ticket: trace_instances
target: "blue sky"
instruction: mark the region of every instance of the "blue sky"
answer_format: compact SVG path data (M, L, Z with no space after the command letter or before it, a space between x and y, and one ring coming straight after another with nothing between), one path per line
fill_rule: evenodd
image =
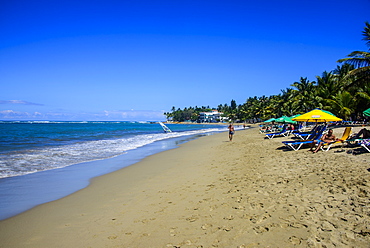
M229 104L233 98L240 105L249 97L276 95L302 77L312 80L323 72L335 69L337 60L356 50L364 51L368 49L361 39L365 21L369 21L370 0L336 1L327 0L297 1L233 1L194 1L155 1L104 0L76 1L29 1L13 0L0 2L0 119L5 120L164 120L163 112L170 111L172 107L206 106L215 107L220 104Z

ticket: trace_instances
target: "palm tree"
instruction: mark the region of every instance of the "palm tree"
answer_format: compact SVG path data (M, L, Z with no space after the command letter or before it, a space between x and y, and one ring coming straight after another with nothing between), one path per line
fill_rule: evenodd
M264 119L268 118L268 117L270 113L267 108L267 107L269 104L269 97L268 97L264 95L260 97L259 97L257 102L255 103L255 107L257 111L256 113L258 118Z
M281 98L281 102L282 106L281 107L282 115L285 115L290 116L299 112L299 107L297 104L293 104L294 102L294 98L296 94L296 90L295 90L291 88L286 88L286 90L281 90L282 93Z
M369 83L370 79L370 52L362 51L354 51L346 58L338 60L339 63L347 63L353 65L355 69L349 72L346 78L351 79L347 87L361 87ZM364 37L363 39L366 43L370 51L370 23L366 21L364 30L362 33Z
M333 95L335 95L340 91L341 91L343 87L341 85L338 81L339 76L338 75L331 72L324 71L321 77L316 75L317 81L316 94L318 98L318 103L317 107L327 109L328 99L331 99Z
M266 99L268 98L264 96L259 98L256 96L252 97L249 97L246 101L246 103L242 105L241 112L242 112L245 119L250 119L259 118L264 119L263 111L266 104Z
M327 102L328 100L329 106L329 110L333 112L332 113L341 117L346 120L353 114L357 105L356 99L352 94L347 91L341 91L343 92L339 92L331 99L326 99Z
M293 105L294 106L299 106L300 111L305 112L306 112L316 107L315 105L317 105L315 97L315 82L311 82L306 78L301 77L300 81L298 82L294 82L291 86L295 87L298 90L294 90L295 94Z
M347 74L355 68L353 65L346 63L345 63L340 66L336 66L338 67L331 72L336 76L338 82L342 84L344 83L344 80L343 80L347 75Z
M266 107L266 116L269 118L275 117L279 117L283 115L283 111L282 104L283 104L282 100L282 96L280 94L278 95L273 95L269 97L268 105Z

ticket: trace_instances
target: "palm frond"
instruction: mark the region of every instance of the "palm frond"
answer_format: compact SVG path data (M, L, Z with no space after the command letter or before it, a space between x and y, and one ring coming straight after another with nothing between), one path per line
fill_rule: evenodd
M356 69L353 70L348 73L349 76L359 76L360 74L364 75L361 77L368 77L369 80L370 78L369 79L370 75L370 64L369 66L363 67Z
M347 63L352 65L356 68L370 66L370 53L368 52L359 51L355 51L348 55L348 58L341 59L336 62L341 63Z
M341 81L346 90L347 89L350 87L354 87L361 88L365 85L370 81L370 66L365 66L367 67L362 67L352 70L345 75L341 80Z
M364 37L363 40L367 42L366 43L370 48L370 24L369 22L365 22L365 27L363 32L362 33Z
M370 101L370 95L365 92L357 92L356 95L357 96L359 97L367 100Z

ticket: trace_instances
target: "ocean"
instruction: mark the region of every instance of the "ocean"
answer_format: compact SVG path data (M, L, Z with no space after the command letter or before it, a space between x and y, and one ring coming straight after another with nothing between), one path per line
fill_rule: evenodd
M166 124L173 131L165 133L159 123L127 122L78 122L24 121L14 122L0 121L0 220L13 216L40 204L61 198L87 186L91 178L111 172L133 164L148 156L164 150L173 149L179 144L204 135L209 135L216 132L227 131L226 126L194 124ZM104 163L105 159L110 159L110 163Z

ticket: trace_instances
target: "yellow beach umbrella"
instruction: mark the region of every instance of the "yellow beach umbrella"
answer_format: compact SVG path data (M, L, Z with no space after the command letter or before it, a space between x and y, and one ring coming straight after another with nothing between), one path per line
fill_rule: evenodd
M339 118L322 110L318 109L314 109L304 114L298 116L292 119L292 120L297 121L316 122L324 122L337 121L341 121L343 120Z

